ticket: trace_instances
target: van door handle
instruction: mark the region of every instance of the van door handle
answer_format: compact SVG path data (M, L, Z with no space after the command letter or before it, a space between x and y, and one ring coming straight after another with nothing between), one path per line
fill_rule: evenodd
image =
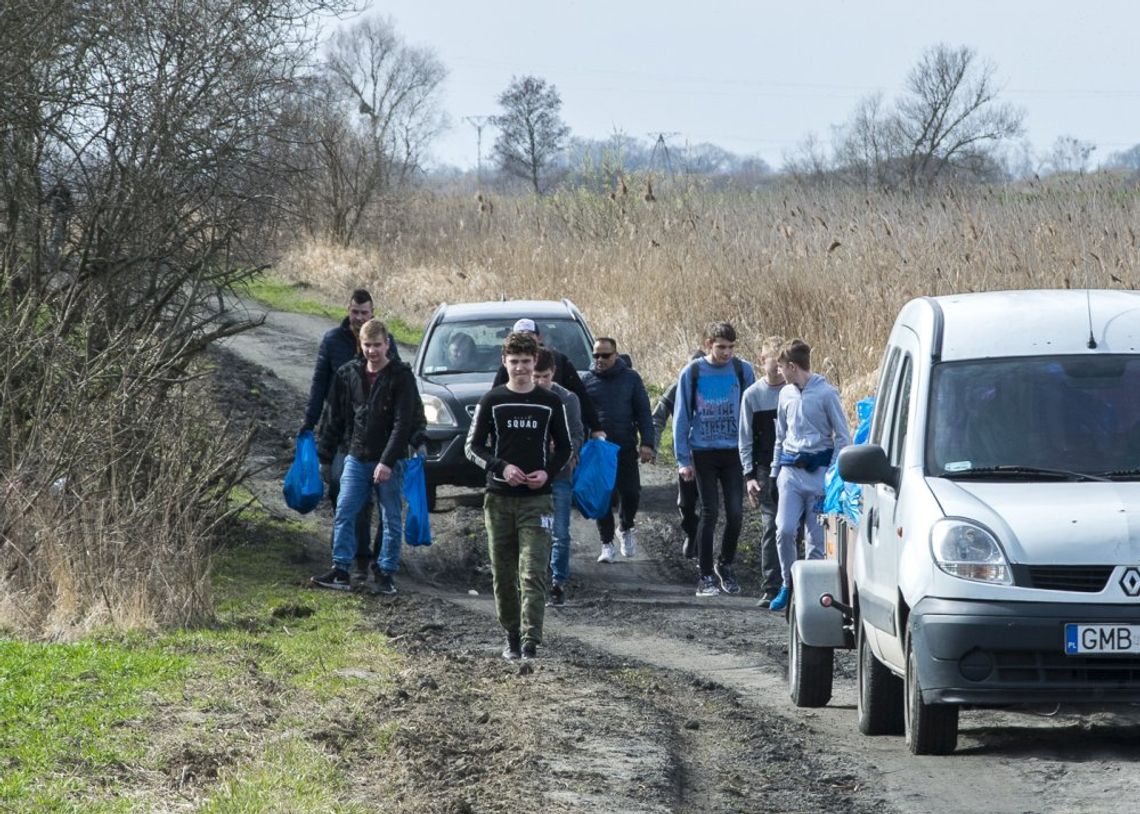
M870 508L870 519L869 524L872 531L877 532L879 528L879 514L875 508Z

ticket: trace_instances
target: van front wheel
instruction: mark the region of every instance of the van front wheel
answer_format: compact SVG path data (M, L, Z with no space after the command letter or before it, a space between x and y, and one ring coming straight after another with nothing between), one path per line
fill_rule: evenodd
M866 735L896 735L904 733L904 702L903 681L895 675L875 657L867 641L864 623L860 620L857 624L857 717L859 731Z
M913 644L908 634L906 645L905 702L905 741L910 752L917 755L940 755L952 753L956 747L958 733L959 709L956 705L928 704L923 701Z

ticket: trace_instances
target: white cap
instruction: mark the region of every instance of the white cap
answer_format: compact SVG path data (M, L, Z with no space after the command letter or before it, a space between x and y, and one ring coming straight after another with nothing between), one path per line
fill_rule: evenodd
M515 322L512 330L515 332L525 332L538 333L538 329L534 320L527 318L521 318Z

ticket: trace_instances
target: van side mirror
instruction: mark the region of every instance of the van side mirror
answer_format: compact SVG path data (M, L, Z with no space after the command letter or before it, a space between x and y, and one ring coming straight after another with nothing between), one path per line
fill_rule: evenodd
M877 484L882 483L897 489L899 478L899 471L890 465L885 450L878 444L858 444L845 447L840 451L837 462L839 474L845 481L862 484Z

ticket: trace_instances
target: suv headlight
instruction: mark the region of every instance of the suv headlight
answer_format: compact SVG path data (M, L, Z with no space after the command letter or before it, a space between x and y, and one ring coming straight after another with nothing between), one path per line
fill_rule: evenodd
M457 427L458 425L452 412L445 402L436 396L428 394L421 394L422 401L428 426L438 428Z
M954 577L993 584L1012 584L1011 570L1002 549L993 535L981 526L966 521L954 519L943 519L934 524L931 531L931 544L934 561L942 571Z

